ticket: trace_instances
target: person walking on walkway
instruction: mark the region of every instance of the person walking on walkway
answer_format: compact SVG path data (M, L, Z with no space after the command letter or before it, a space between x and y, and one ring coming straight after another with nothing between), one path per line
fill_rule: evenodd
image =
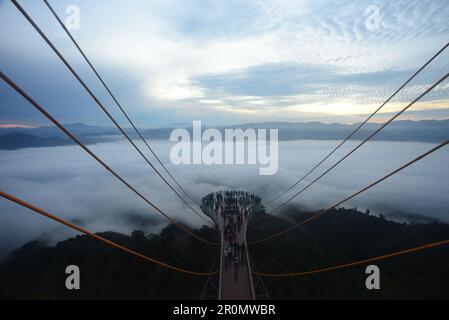
M234 272L234 279L236 282L238 278L239 266L239 257L237 256L235 256Z
M229 261L229 256L227 247L225 247L224 250L225 267L225 272L227 269L227 268Z
M243 242L240 246L240 253L242 264L246 263L245 262L246 250L245 244Z

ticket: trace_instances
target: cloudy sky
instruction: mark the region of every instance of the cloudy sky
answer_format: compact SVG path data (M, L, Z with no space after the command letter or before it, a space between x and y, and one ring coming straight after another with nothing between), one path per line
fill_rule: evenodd
M65 11L71 4L79 8L80 28L70 30L140 127L160 127L200 120L209 125L264 121L298 121L351 122L360 121L449 40L449 5L447 0L344 1L316 0L226 1L174 0L132 1L104 0L52 0L55 10L64 20L71 17ZM83 122L91 124L108 124L107 119L10 1L0 0L0 68L54 114L63 122ZM115 112L115 107L42 1L21 0L21 4L43 29L108 107ZM42 125L47 122L4 83L0 83L0 124ZM399 109L449 70L449 49L385 108L385 112ZM412 119L447 118L449 85L445 82L403 117ZM382 113L374 121L383 120Z

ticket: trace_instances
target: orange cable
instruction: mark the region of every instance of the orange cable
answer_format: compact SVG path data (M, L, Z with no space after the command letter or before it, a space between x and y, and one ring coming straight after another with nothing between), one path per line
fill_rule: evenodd
M95 102L127 140L147 163L174 193L198 216L207 223L213 226L213 224L205 218L186 201L164 177L144 154L140 149L133 141L112 115L100 101L88 86L64 57L60 51L55 46L29 15L20 5L16 0L11 0L11 1L32 26L60 59L66 67L78 81ZM119 105L120 108L127 118L132 124L136 131L140 134L121 106Z
M281 231L262 239L250 242L248 243L251 245L260 243L271 239L286 233L315 219L339 205L347 201L369 189L404 169L411 165L436 151L445 146L449 143L449 139L424 153L412 160L391 172L362 189L355 193L340 201L327 209L319 211L310 217Z
M386 254L379 256L361 260L329 267L307 271L291 273L282 273L276 274L270 273L256 272L252 272L255 274L260 276L273 277L284 277L303 276L336 270L347 268L372 262L384 259L390 258L420 251L433 248L447 244L449 244L449 239L431 243L430 243L415 247L398 251L392 253Z
M449 41L423 65L405 82L391 95L372 113L350 133L350 135L343 140L328 154L303 176L297 181L292 185L275 197L269 201L268 201L267 205L269 205L278 199L292 189L298 184L306 178L325 161L333 154L345 143L350 139L376 114L388 103L409 83L424 69L436 58L449 46Z
M211 245L218 245L219 243L206 240L196 235L187 228L180 224L170 217L154 204L146 197L131 185L93 152L77 138L62 124L57 120L50 114L30 96L24 91L14 82L6 75L0 70L0 78L2 79L35 107L39 111L44 115L54 124L58 127L68 136L84 150L98 162L108 171L113 175L132 191L142 199L159 213L179 228L196 239Z
M48 218L67 226L84 234L94 239L102 242L112 247L128 253L144 260L161 266L165 268L184 273L197 276L208 276L218 274L218 272L197 272L188 270L168 264L147 256L121 245L113 241L109 240L90 231L66 220L16 197L1 190L0 191L0 196L11 201L16 203L22 206L32 210Z

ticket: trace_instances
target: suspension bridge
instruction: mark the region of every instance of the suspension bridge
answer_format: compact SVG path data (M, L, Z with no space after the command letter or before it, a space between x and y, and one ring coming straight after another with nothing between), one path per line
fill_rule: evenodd
M9 75L0 70L0 78L32 106L62 131L85 152L127 189L162 217L197 241L199 245L217 247L217 257L211 266L204 266L204 270L191 270L156 259L102 237L51 212L14 195L4 190L0 190L0 196L6 200L13 202L47 218L86 235L109 246L140 259L144 262L158 265L164 268L190 276L204 278L206 283L201 298L236 299L270 298L263 284L263 277L300 277L343 269L427 250L449 244L449 239L431 243L426 243L413 247L391 252L381 255L337 265L327 266L313 270L302 270L286 273L274 273L265 270L257 271L251 259L251 246L258 245L293 231L299 227L315 219L321 218L332 209L380 184L449 144L449 139L431 148L415 158L410 160L356 192L344 198L327 208L319 211L308 218L271 235L249 242L246 237L247 231L253 224L262 222L268 214L274 214L292 200L296 199L355 152L416 103L445 82L449 76L449 72L438 79L355 147L314 179L286 199L281 200L304 181L348 141L386 105L445 50L449 46L448 42L423 64L407 79L373 112L352 132L305 174L289 187L267 202L268 212L260 217L254 219L254 214L263 211L262 201L253 195L239 191L225 191L213 194L199 206L163 163L131 119L123 106L71 34L47 0L43 0L49 11L63 29L73 44L131 126L144 145L151 153L158 164L154 164L145 154L113 116L106 104L101 101L80 75L24 8L15 0L11 0L15 7L82 87L93 102L116 127L126 140L175 197L184 204L188 213L197 215L205 224L216 230L216 239L206 239L198 235L190 228L177 221L152 199L116 171L104 160L86 145L51 114L47 110L44 104L36 100ZM262 287L265 293L256 292ZM40 76L45 80L45 75Z

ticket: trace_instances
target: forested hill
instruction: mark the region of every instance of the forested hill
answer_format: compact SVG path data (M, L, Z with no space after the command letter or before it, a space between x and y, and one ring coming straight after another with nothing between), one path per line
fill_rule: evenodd
M49 247L37 241L30 242L10 255L0 267L0 299L10 298L89 299L164 299L199 299L206 278L186 275L163 269L100 243L84 235L59 242L55 247ZM260 272L288 272L305 271L371 257L430 242L449 238L449 225L436 222L428 224L403 224L376 217L350 209L338 209L315 220L283 236L248 248L254 264ZM449 298L447 288L449 281L449 246L377 262L381 272L381 290L369 291L365 288L365 266L297 278L262 278L272 299L317 299L334 298L338 299L423 298ZM209 271L218 249L192 239L171 225L155 235L145 235L137 230L131 236L107 231L103 236L150 256L172 264L199 271ZM271 216L248 229L249 240L259 239L292 224L291 221ZM79 266L81 273L81 290L65 290L65 267L72 264ZM309 215L292 208L289 213L290 219L298 221ZM215 235L212 229L205 227L195 232L208 239L213 239Z
M351 209L340 208L332 211L302 226L295 230L266 242L251 246L251 254L259 272L284 273L308 271L378 256L436 241L449 239L449 225L440 222L407 224L388 221L383 216L377 217ZM449 298L447 287L449 283L449 246L443 246L438 248L380 261L374 262L381 270L381 290L368 291L365 286L366 275L365 271L366 265L300 277L274 278L263 278L272 297L288 299L431 299ZM248 241L260 239L294 224L285 220L271 216L248 229ZM308 217L311 213L300 213L292 206L288 213L292 220L301 221Z
M87 236L83 235L60 242L54 247L48 247L38 241L32 241L10 254L0 267L0 299L170 299L199 299L205 281L204 277L191 276L165 269L110 247ZM188 236L172 224L156 234L146 236L140 231L135 231L130 236L112 232L99 233L104 237L149 256L171 264L189 269L208 272L217 251L216 247L202 243ZM65 268L69 265L78 265L81 275L81 290L69 290L65 289ZM195 232L207 239L214 239L215 235L211 229L204 228Z

